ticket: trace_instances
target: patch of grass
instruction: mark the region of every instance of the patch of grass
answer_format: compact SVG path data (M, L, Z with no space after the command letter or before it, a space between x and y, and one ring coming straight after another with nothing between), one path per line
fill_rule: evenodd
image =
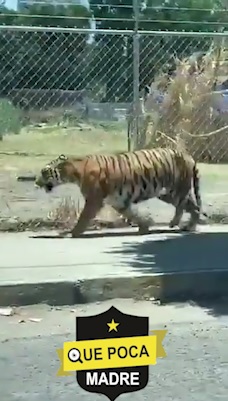
M63 153L79 155L85 153L103 151L110 151L112 150L126 148L127 141L125 132L117 131L112 133L111 135L103 130L94 128L90 130L90 129L79 130L76 128L71 128L65 129L60 127L51 129L49 127L49 132L43 132L43 129L37 130L30 130L29 132L25 132L18 136L7 136L6 140L1 144L0 151L17 152L25 152L33 154L56 155Z
M0 98L0 136L2 136L7 133L18 134L20 132L22 125L21 121L22 117L20 109L16 108L8 99Z
M122 151L127 149L127 134L122 123L111 124L111 132L102 127L100 123L98 127L89 126L70 128L44 126L40 128L34 127L23 129L21 135L7 135L4 140L0 145L0 168L7 170L14 170L24 172L28 171L30 172L35 171L55 157L62 153L77 156L85 155L89 153L112 152Z

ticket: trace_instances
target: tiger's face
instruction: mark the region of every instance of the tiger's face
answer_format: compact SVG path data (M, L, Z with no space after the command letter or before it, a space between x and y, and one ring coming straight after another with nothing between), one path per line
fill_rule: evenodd
M47 192L51 192L53 188L61 183L59 179L59 174L57 169L49 165L47 165L41 170L40 174L37 178L35 182L35 186L41 188L42 188Z
M46 192L50 192L54 189L53 188L66 182L67 182L64 172L64 168L68 160L66 156L62 155L59 156L59 157L51 162L42 169L41 169L40 173L35 182L35 186L38 188L43 188Z

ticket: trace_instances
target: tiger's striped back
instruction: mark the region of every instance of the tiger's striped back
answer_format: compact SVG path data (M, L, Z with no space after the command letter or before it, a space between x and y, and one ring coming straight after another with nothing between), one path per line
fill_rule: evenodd
M166 148L158 148L154 149L139 150L132 152L128 152L111 155L90 155L86 157L87 161L85 165L85 171L82 178L87 176L92 171L97 171L101 186L104 190L104 196L109 196L109 201L111 197L114 193L115 197L127 196L129 202L137 203L155 196L159 196L160 191L164 188L168 191L177 186L176 182L185 181L192 178L194 161L188 154L178 152L174 150Z

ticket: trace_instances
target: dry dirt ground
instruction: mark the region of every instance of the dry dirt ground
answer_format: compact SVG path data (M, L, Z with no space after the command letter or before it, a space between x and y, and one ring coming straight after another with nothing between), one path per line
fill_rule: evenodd
M37 129L37 132L26 132L19 135L9 135L0 144L0 219L2 223L0 228L5 229L6 220L12 225L18 220L22 221L35 220L47 220L47 216L56 220L56 210L64 198L81 205L84 203L78 188L74 185L68 185L57 188L53 194L49 195L35 188L33 182L17 182L17 176L26 173L38 173L40 168L47 162L61 153L73 153L71 149L75 149L75 154L91 153L95 151L126 150L126 131L110 131L104 134L104 129L99 128L90 130L80 128L78 132L74 129L56 133L56 128L51 131L50 126L47 131ZM202 180L202 198L205 211L211 215L216 222L228 222L228 187L228 165L211 165L201 164L200 168ZM144 203L140 209L148 209L155 222L167 224L173 213L173 208L157 200ZM103 218L109 221L115 219L116 215L107 210L102 212ZM74 217L71 213L71 225Z

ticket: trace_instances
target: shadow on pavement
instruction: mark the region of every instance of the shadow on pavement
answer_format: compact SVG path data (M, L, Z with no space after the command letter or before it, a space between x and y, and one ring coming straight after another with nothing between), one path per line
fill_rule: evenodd
M218 300L228 296L228 233L223 232L205 233L190 234L165 238L151 239L146 238L144 242L125 242L120 249L113 248L111 253L122 254L123 263L127 263L135 270L145 275L149 275L153 273L162 273L158 279L160 290L158 297L164 302L168 301L181 302L192 300L202 307L207 308L215 315L224 314L228 314L228 304L218 302Z
M78 238L84 238L88 239L90 238L117 237L121 237L125 236L130 237L138 235L137 230L133 231L132 231L121 229L122 230L117 232L109 231L105 231L89 232L83 234ZM62 238L72 239L70 234L65 235L57 234L39 234L37 235L33 234L35 235L30 235L29 238L40 239L40 238L55 239L64 239ZM168 229L151 229L148 234L165 234L176 233L180 233L179 229L172 229L166 228ZM77 237L76 239L73 240L77 240ZM142 236L144 235L139 235Z
M208 314L216 317L219 316L221 316L228 315L228 297L225 297L221 299L208 300L204 299L198 300L197 305L201 307L206 309Z

